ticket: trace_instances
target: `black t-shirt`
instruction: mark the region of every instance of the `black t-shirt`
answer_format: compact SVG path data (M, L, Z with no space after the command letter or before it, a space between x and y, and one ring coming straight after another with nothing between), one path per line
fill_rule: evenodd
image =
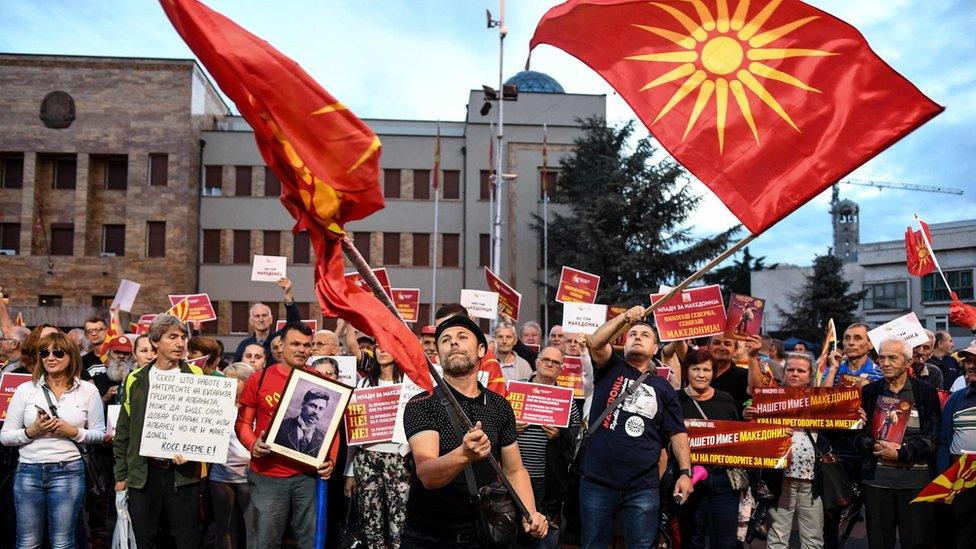
M744 407L745 403L750 397L748 393L748 370L737 366L733 363L724 373L713 378L711 385L714 389L728 393L732 398L737 408L740 412Z
M454 533L467 534L476 533L464 472L460 473L446 486L433 490L425 488L414 470L411 474L411 488L406 510L406 522L421 531L438 533L446 530ZM492 455L501 462L501 448L514 444L517 439L514 414L508 400L478 384L481 394L475 398L466 397L451 387L452 392L472 424L481 421L483 430L490 440ZM463 434L456 431L448 414L447 405L442 404L440 393L433 394L421 393L407 403L404 413L404 428L407 439L423 431L437 431L440 436L439 456L445 455L461 445ZM477 486L482 487L492 483L497 479L494 470L485 459L472 464Z
M704 418L695 405L695 401L683 390L679 390L677 393L683 416L688 419L729 420L740 421L739 412L731 395L723 391L716 390L710 399L703 401L696 401L706 416Z
M82 372L81 379L90 380L97 375L105 372L105 365L95 351L90 351L82 356Z
M593 482L619 490L659 487L658 465L662 443L666 444L670 433L686 432L676 392L667 381L654 375L648 375L640 386L625 401L606 417L587 442L582 465L582 475ZM641 375L640 371L626 362L622 356L614 353L602 369L605 373L594 388L590 413L590 418L596 419L611 402Z

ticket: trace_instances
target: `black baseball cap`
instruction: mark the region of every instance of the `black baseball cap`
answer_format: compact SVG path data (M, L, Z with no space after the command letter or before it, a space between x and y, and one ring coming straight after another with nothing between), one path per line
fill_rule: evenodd
M487 348L487 340L479 325L467 316L459 315L455 315L445 320L438 325L435 334L435 340L439 340L442 333L447 329L453 327L461 327L465 328L474 334L480 344Z

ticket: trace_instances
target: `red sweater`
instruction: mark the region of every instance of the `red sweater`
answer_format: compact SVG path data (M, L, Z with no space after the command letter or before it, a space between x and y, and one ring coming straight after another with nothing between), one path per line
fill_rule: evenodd
M235 429L240 442L250 451L259 435L266 435L285 388L290 371L290 367L279 364L266 367L266 372L259 371L250 376L242 392ZM272 453L264 457L258 458L251 457L250 470L268 477L286 477L309 472L309 467L277 454ZM262 382L262 372L265 376Z

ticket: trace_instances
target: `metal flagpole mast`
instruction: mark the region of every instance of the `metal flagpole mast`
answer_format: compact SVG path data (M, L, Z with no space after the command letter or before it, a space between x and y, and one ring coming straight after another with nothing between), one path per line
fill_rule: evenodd
M434 184L435 202L434 206L433 251L432 276L432 289L430 313L428 320L429 324L434 324L434 316L437 305L437 291L438 243L439 217L440 177L440 148L441 144L440 135L440 125L438 120L435 148L435 156L433 180Z
M548 204L549 200L548 191L547 164L547 126L544 122L543 127L543 163L542 180L543 192L543 218L544 222L543 229L544 243L543 241L544 287L544 299L543 303L544 329L543 334L549 334L548 286L549 277L548 258Z
M505 0L499 0L500 10L498 22L499 36L499 75L498 98L498 119L495 170L495 183L494 187L495 199L494 219L492 225L492 242L493 246L491 259L492 271L501 276L500 262L501 258L501 221L502 185L504 178L502 142L503 136L504 84L503 66L504 46L504 39L507 33L504 21L505 15Z

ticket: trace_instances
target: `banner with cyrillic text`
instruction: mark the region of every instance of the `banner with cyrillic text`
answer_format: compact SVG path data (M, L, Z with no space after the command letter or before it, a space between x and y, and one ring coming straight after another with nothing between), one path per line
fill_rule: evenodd
M554 426L564 428L568 427L573 397L572 389L562 387L515 381L510 381L507 385L508 394L507 398L513 410L517 422L539 425Z
M355 389L345 414L345 425L347 441L350 446L355 445L390 441L393 437L401 391L403 384Z
M724 333L726 322L725 306L719 285L711 285L682 291L673 296L654 311L654 317L661 341L671 341L711 336ZM652 304L663 297L665 292L650 295Z
M801 387L797 388L785 387L754 388L752 405L756 410L754 419L757 423L772 424L805 429L859 429L863 424L859 415L860 401L860 389L856 387Z
M753 422L713 420L686 419L685 423L689 439L690 455L692 464L756 468L781 469L786 467L792 444L791 429L781 426L760 425Z
M562 369L556 379L557 385L573 389L574 398L585 399L583 383L583 370L581 357L571 356L565 356Z

